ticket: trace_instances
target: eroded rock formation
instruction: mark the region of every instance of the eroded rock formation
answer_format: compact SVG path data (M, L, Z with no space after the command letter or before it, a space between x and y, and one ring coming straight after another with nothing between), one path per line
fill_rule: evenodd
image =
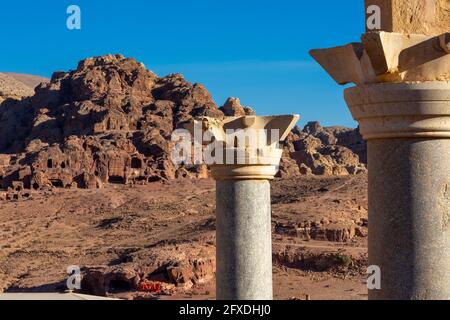
M170 140L172 131L185 121L197 116L223 117L222 113L213 102L209 93L202 85L188 83L179 73L160 78L136 61L119 55L110 55L82 60L76 70L68 72L56 72L49 83L43 83L36 88L36 94L19 102L7 101L0 107L0 153L11 155L3 155L0 165L0 179L4 187L10 187L13 181L23 181L26 188L30 187L39 188L50 186L68 187L73 186L89 188L98 187L107 182L125 183L135 181L150 181L176 178L180 176L202 177L206 172L198 167L176 169L169 158L172 146Z
M160 78L136 60L118 55L108 55L82 60L75 70L67 72L55 72L49 82L44 82L36 87L34 95L27 91L22 100L7 99L0 106L0 187L11 188L16 181L22 182L25 189L31 188L62 187L98 188L107 183L133 183L182 178L204 178L209 175L205 166L191 166L175 167L170 158L173 145L171 137L173 131L194 118L203 116L221 118L225 116L255 115L251 108L242 106L238 98L229 98L222 107L218 108L203 85L189 83L179 73ZM358 172L358 158L343 146L349 146L354 138L347 129L321 129L311 132L293 132L288 143L286 155L292 155L292 159L282 159L297 167L294 172L309 173L303 166L309 167L312 174L337 174ZM305 146L301 148L301 141L306 138L313 142L304 141ZM323 144L319 145L311 139L319 139ZM314 158L318 151L319 159Z
M290 134L287 140L284 144L285 148L284 155L281 162L279 176L286 177L301 175L342 175L355 174L366 172L366 147L365 143L357 130L341 127L321 127L318 122L309 122L302 131L297 126Z
M84 270L81 285L83 293L100 296L107 296L111 294L123 292L129 293L129 298L138 299L144 297L142 293L171 295L177 292L183 292L188 291L195 286L212 280L215 275L215 264L213 260L209 259L187 259L185 260L173 260L165 262L158 269L144 271L128 266L109 267L105 266L88 267Z

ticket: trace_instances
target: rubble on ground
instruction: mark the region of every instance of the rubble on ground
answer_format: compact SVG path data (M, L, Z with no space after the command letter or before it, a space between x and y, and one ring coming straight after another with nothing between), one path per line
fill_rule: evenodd
M81 284L82 292L90 295L105 296L124 292L133 295L133 298L147 296L147 298L159 295L172 295L177 292L189 292L194 286L213 281L215 277L215 267L214 262L210 259L189 259L187 260L173 260L165 262L159 267L153 270L146 272L131 266L122 266L112 267L104 266L86 267L83 273Z

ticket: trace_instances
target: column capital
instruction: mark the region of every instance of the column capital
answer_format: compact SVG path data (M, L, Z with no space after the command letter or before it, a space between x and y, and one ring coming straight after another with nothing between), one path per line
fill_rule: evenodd
M245 180L243 179L268 180L273 179L277 172L283 150L279 147L279 142L284 140L299 119L299 115L280 115L278 116L258 116L226 117L222 119L205 117L194 120L188 128L191 131L195 131L195 128L201 128L202 132L202 136L207 132L209 137L208 141L213 141L214 145L214 154L211 161L206 163L211 169L212 177L217 180Z
M450 82L425 82L421 83L385 83L353 87L345 90L345 99L355 120L359 122L361 134L365 140L397 138L434 138L439 139L450 138Z

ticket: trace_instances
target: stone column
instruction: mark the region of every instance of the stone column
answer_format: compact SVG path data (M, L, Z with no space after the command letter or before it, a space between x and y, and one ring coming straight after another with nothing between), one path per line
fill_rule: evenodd
M264 168L253 168L249 174L246 167L212 167L212 173L216 181L216 218L217 233L216 247L217 267L216 272L217 300L269 300L273 299L272 290L272 253L271 230L271 201L269 180L275 176L275 170L269 175L264 173Z
M338 84L354 83L356 87L345 90L345 97L354 118L359 122L362 135L368 142L369 192L369 264L379 266L381 270L381 289L369 291L369 299L450 299L450 70L450 18L447 1L405 0L365 0L367 19L367 31L358 42L339 47L311 50L311 54Z
M216 296L218 300L269 300L273 299L272 276L271 201L269 181L275 177L283 151L279 146L279 142L284 140L299 118L298 116L273 116L267 117L246 116L226 118L222 120L203 118L199 127L211 137L210 141L214 141L214 150L208 149L204 152L214 154L207 162L211 169L212 176L216 181L216 225L217 231L216 250Z
M450 82L426 82L414 84L397 84L393 83L379 84L350 88L345 91L345 97L353 116L360 124L361 133L368 142L369 190L369 265L378 265L381 270L381 290L369 290L369 299L450 299Z

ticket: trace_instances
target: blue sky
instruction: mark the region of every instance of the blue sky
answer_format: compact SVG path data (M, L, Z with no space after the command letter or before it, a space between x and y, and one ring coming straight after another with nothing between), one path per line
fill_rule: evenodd
M216 104L221 105L228 96L240 97L243 104L252 106L260 115L271 114L298 113L302 116L301 124L318 119L323 125L337 125L356 126L341 96L343 88L334 83L322 69L308 55L309 49L335 46L358 40L364 31L364 0L337 1L329 0L315 1L293 0L134 0L123 1L111 0L16 0L0 2L0 33L1 37L0 70L41 75L49 77L53 71L74 69L80 59L110 53L120 53L143 62L148 68L161 76L171 73L183 73L189 81L203 83L212 94ZM71 3L81 7L82 29L70 31L66 27L66 9Z

